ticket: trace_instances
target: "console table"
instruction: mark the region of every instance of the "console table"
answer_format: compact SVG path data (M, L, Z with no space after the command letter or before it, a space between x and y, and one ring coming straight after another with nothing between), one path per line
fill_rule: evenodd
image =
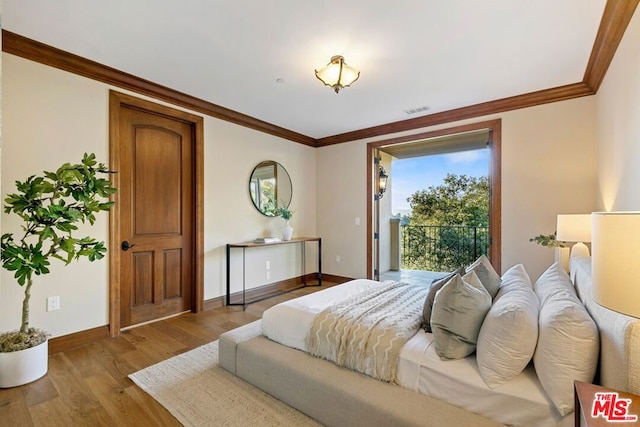
M230 243L226 245L226 269L227 273L226 282L226 306L243 306L243 311L249 303L257 302L276 295L271 295L248 302L246 300L246 279L245 275L246 267L246 250L253 248L262 248L266 247L290 244L300 244L302 249L302 269L303 287L310 286L322 286L322 271L321 267L322 263L321 238L317 237L298 237L290 240L271 243L243 242L241 243ZM230 265L231 261L231 249L242 249L242 303L231 303L231 269ZM306 267L306 242L317 242L318 246L318 270L317 274L318 280L318 285L307 285L305 269ZM295 289L299 289L299 287L285 291L288 292Z

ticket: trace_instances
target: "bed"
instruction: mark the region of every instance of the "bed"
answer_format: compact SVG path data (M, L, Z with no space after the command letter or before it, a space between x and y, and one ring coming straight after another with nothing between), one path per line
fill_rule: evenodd
M229 371L291 405L326 425L472 425L476 426L493 425L573 425L573 415L563 416L555 409L540 383L532 363L510 383L490 391L479 375L474 355L459 360L443 362L435 353L432 334L420 330L403 346L398 362L398 381L401 386L380 381L307 354L305 339L309 324L323 308L348 294L379 284L373 281L357 280L350 283L305 296L280 305L276 310L265 312L264 319L222 335L220 339L220 364ZM598 326L600 337L599 383L609 387L637 393L640 382L639 366L640 322L598 306L590 298L590 259L585 258L572 261L572 278L581 300ZM281 319L276 323L269 318L274 315Z

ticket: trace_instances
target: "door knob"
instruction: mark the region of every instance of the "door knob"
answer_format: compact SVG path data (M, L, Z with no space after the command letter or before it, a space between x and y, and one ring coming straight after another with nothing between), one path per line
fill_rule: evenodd
M126 241L123 241L121 245L121 249L124 251L126 251L131 248L137 245L133 244L129 244L129 242L125 240Z

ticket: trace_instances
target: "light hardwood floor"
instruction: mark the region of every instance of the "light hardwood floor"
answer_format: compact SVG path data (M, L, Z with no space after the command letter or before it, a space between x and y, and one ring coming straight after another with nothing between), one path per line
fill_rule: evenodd
M9 389L0 389L0 426L177 426L181 425L163 407L136 386L127 376L143 368L217 339L222 333L258 319L266 309L278 303L331 286L332 282L319 287L307 287L252 304L243 312L241 307L224 307L195 314L189 313L173 318L142 326L123 332L120 337L101 340L84 346L51 355L49 359L49 371L46 376L28 385Z

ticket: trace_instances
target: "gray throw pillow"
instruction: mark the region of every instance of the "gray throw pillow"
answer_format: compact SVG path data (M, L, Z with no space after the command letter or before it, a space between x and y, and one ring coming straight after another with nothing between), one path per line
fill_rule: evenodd
M490 309L492 301L491 297L480 281L475 272L471 271L463 277L459 275L454 276L436 295L431 318L431 324L434 336L436 353L444 360L462 359L475 351L479 332L482 326L485 316Z
M435 279L432 283L426 298L423 310L423 321L422 328L427 332L432 332L431 324L430 322L433 304L435 299L436 293L452 278L457 274L461 275L461 276L465 274L465 267L460 267L459 269L440 279Z
M499 274L495 271L488 258L483 254L473 263L466 268L466 272L474 271L493 300L497 294L501 284L501 279Z

